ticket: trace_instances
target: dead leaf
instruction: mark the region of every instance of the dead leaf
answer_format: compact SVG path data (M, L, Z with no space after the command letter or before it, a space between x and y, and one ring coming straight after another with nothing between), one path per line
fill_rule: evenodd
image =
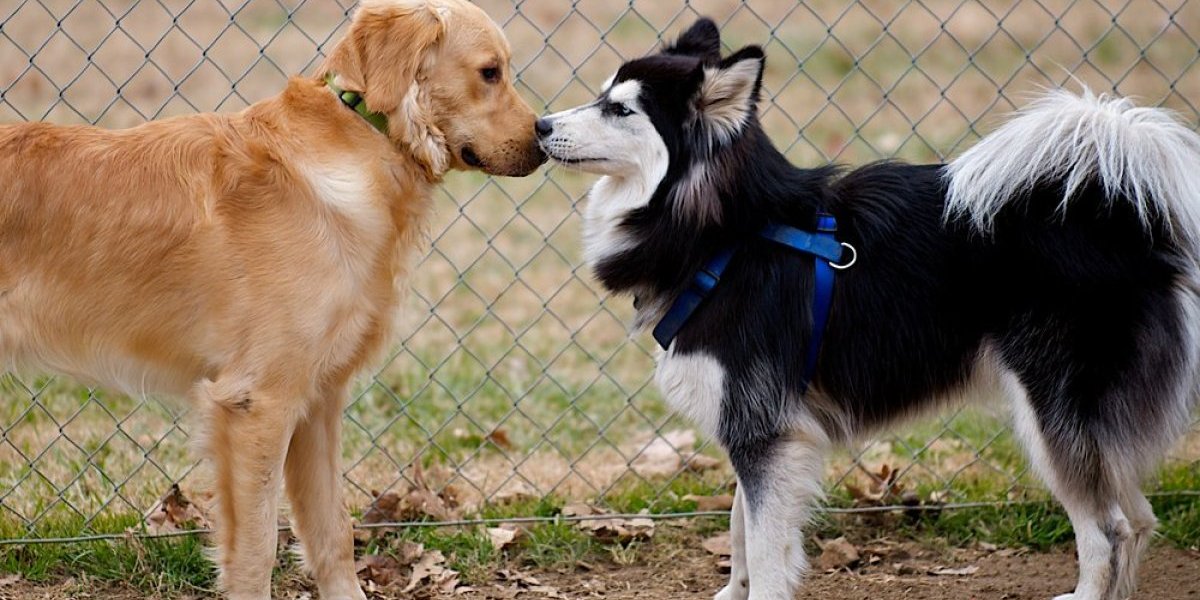
M550 586L541 585L539 586L535 586L528 588L530 592L539 593L543 594L547 598L559 600L567 600L567 596L561 594L558 589Z
M177 484L172 484L169 490L146 516L147 529L152 533L161 533L208 528L211 524L200 509L185 496Z
M487 435L487 441L503 450L510 451L514 448L506 431L497 427Z
M395 557L400 564L404 566L409 566L418 561L424 553L424 548L423 544L413 542L405 540L398 543L394 550Z
M536 499L538 496L537 491L530 485L524 482L516 482L515 484L505 488L495 494L491 498L491 503L500 505L519 502Z
M514 571L509 569L500 569L496 573L500 580L514 582L526 586L534 586L541 585L540 581L530 574L518 571Z
M386 586L400 579L400 570L402 566L397 560L390 556L384 555L364 555L355 563L356 571L360 579L371 582L379 586Z
M869 476L870 480L865 487L860 487L848 481L844 484L847 490L855 501L855 505L861 507L895 504L903 494L903 485L897 482L900 471L885 463L880 468L878 472L869 471L860 464L859 468Z
M608 511L587 504L579 503L565 505L561 510L560 514L567 517L587 516L608 514Z
M645 541L651 539L655 532L655 522L647 517L624 518L614 517L609 518L582 519L577 522L576 527L591 534L600 541L614 543L625 543L633 541ZM585 504L572 504L562 508L561 515L568 517L582 517L601 516L611 514L609 510Z
M718 511L725 511L732 510L734 499L732 495L699 496L690 494L683 497L684 501L694 501L696 504L696 510L701 512Z
M689 430L675 430L655 437L640 447L635 449L637 456L630 466L633 471L643 477L663 477L673 475L681 471L686 466L685 457L693 456L696 439L695 433Z
M824 570L836 570L850 567L858 563L860 559L860 555L856 547L844 537L839 538L823 543L822 553L817 561L818 567Z
M449 589L452 590L457 586L458 574L452 570L444 566L445 558L441 551L433 550L425 553L413 567L410 576L409 583L401 592L408 593L414 590L427 579L435 586L444 591L449 583Z
M506 591L505 598L514 598L526 592L541 594L546 598L566 600L567 596L563 595L558 589L552 586L542 584L538 579L527 573L505 569L495 572L499 580L513 583L512 587Z
M686 457L686 466L689 471L696 472L702 472L714 469L718 467L722 464L721 460L706 455L694 453Z
M365 524L376 524L380 523L393 522L396 509L401 499L400 494L394 491L390 491L381 495L375 492L375 499L363 516L362 522Z
M726 575L730 573L732 569L732 562L730 558L722 558L717 562L718 573Z
M491 528L487 528L486 532L495 550L502 550L511 544L520 537L521 530L515 526L510 524L504 524L499 527Z
M730 533L725 532L709 538L702 542L702 547L710 553L719 556L732 556L732 551Z
M414 489L402 497L395 509L394 518L399 521L417 521L431 519L435 521L444 521L452 519L453 513L443 498L431 490L427 489Z
M948 568L940 567L929 570L929 575L940 576L967 576L972 575L979 571L979 566L970 566L959 568Z

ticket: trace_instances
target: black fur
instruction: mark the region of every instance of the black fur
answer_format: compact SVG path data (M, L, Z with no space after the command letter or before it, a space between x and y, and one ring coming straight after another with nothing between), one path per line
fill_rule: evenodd
M1096 493L1108 485L1098 464L1105 444L1137 442L1139 421L1153 424L1163 408L1158 381L1171 381L1183 335L1174 288L1183 276L1181 253L1160 223L1148 232L1128 202L1106 197L1096 184L1081 191L1065 213L1057 212L1062 191L1056 183L1044 186L1000 213L993 235L983 235L965 223L944 220L945 194L942 166L880 162L845 173L830 167L797 169L772 145L753 114L740 137L709 152L686 125L690 99L695 95L703 67L712 63L711 48L686 33L681 43L662 54L626 63L615 80L635 79L643 82L642 104L671 152L669 171L647 206L628 216L620 226L638 245L594 265L598 278L612 292L638 292L642 304L669 303L716 248L735 243L742 246L718 288L681 331L674 344L677 355L703 351L717 357L729 372L718 434L740 473L750 474L763 451L779 438L796 403L803 403L801 373L810 330L812 258L756 238L754 233L769 221L810 229L817 211L833 212L839 223L838 238L858 248L858 263L837 278L832 312L815 379L815 388L831 403L807 407L837 439L879 427L952 394L969 378L985 344L994 345L1005 364L1020 375L1063 472ZM706 161L721 174L714 183L721 219L701 225L674 217L670 191L695 162Z
M715 434L730 455L750 524L775 517L787 521L751 531L785 555L790 543L775 534L800 535L784 504L812 492L812 461L791 473L783 457L819 458L826 441L843 442L964 393L970 381L989 376L1017 401L1019 427L1034 445L1035 465L1089 536L1079 548L1106 555L1107 572L1091 563L1081 573L1082 600L1116 600L1135 580L1121 561L1154 526L1138 481L1185 425L1186 407L1195 399L1194 321L1197 310L1196 252L1160 212L1139 216L1134 200L1108 190L1095 174L1064 203L1065 177L1057 165L1020 197L1006 199L988 231L949 212L946 166L880 162L849 171L835 167L797 168L772 146L755 113L761 69L743 125L734 136L704 120L706 77L746 60L763 60L762 50L751 45L721 60L719 34L711 21L702 20L661 53L622 65L614 81L639 80L639 102L669 152L668 170L647 203L622 214L616 225L619 241L592 266L608 291L635 295L640 322L654 322L689 283L698 269L717 250L734 244L739 248L718 286L681 329L663 361L694 355L715 359L724 373ZM814 379L806 394L802 374L811 331L813 258L756 236L767 222L811 229L818 211L834 214L840 240L857 248L857 264L837 275L831 312ZM701 412L715 408L685 399L676 403ZM768 576L769 593L789 593ZM703 172L701 191L688 179ZM758 514L769 498L774 514Z

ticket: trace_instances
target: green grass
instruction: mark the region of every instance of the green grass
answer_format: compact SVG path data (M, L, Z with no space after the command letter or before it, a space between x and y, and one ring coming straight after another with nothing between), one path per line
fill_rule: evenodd
M53 582L70 577L106 584L124 586L165 597L212 590L215 575L204 557L205 542L198 536L167 539L127 539L66 544L0 545L0 573L17 573L34 582ZM512 547L494 550L483 526L417 527L376 535L360 552L391 553L399 540L413 541L442 552L466 583L485 582L497 568L509 563L539 569L562 569L584 562L634 563L648 547L641 543L614 545L599 542L567 521L549 521L525 525L524 533ZM916 518L894 517L864 525L860 516L822 513L813 528L816 535L825 539L843 535L866 538L891 537L945 547L961 547L983 542L1042 551L1071 543L1070 523L1056 502L1036 500L1026 503L1006 504L928 513ZM1151 499L1160 518L1159 542L1183 548L1200 548L1200 495L1172 493L1200 490L1200 463L1167 467L1160 473L1158 491ZM645 509L656 513L694 510L695 503L681 499L689 493L713 493L713 480L686 474L662 486L632 482L608 495L613 510L630 513ZM528 516L555 517L568 502L554 496L485 507L472 517L502 520ZM660 533L650 544L680 543L670 532L685 531L703 537L728 528L727 517L691 519L681 529L659 526ZM70 536L82 529L81 518L45 518L35 532L41 537ZM139 527L139 517L130 515L121 518L100 520L89 525L94 531L122 531ZM282 551L276 580L300 576L293 559ZM0 539L25 533L10 522L0 521ZM846 506L848 497L835 491L828 500L832 506Z
M33 582L52 582L70 578L90 580L105 584L127 586L157 594L167 595L212 589L214 572L204 553L205 542L198 536L163 539L126 539L72 543L54 543L0 546L0 573L16 573ZM48 518L39 524L38 533L41 537L69 537L77 534L82 527L81 519ZM139 526L140 519L136 514L119 518L105 518L90 525L97 530L121 531ZM0 520L0 539L15 537L19 530Z

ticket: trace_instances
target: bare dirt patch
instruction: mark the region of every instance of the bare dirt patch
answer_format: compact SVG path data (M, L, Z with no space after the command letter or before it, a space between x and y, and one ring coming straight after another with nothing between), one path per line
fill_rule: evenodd
M1071 552L1031 553L1004 551L989 553L977 551L946 553L911 548L914 558L890 564L883 562L860 570L810 574L799 600L960 600L969 599L1046 600L1072 589L1076 573L1075 559ZM713 559L694 553L689 557L678 557L669 564L652 566L608 567L589 573L558 574L542 577L543 582L558 587L566 598L693 600L710 598L725 582L724 576L716 572ZM1195 600L1200 598L1200 553L1162 547L1152 550L1142 570L1142 588L1131 600ZM936 575L932 572L973 571L970 575Z

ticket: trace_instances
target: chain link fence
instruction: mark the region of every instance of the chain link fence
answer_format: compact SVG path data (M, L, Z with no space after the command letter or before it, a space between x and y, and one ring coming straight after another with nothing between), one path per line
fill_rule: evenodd
M606 298L581 264L578 219L588 178L548 168L526 179L493 179L471 174L453 174L439 193L430 242L403 310L404 335L386 362L361 382L346 413L345 481L353 509L365 509L380 492L418 487L455 492L456 518L476 515L483 504L530 502L528 517L543 500L589 500L618 509L688 510L684 496L720 491L732 478L716 449L667 412L651 383L652 341L628 333L631 311L626 300ZM856 162L888 157L937 162L962 150L1038 87L1084 83L1176 110L1194 124L1200 117L1200 2L1181 0L824 1L480 0L512 40L521 91L538 109L559 110L587 100L622 60L650 52L701 14L716 18L730 49L757 42L768 50L762 118L778 145L797 163ZM290 74L310 73L344 28L353 3L334 0L0 0L0 122L41 121L127 127L149 120L204 111L235 111L281 90ZM58 378L24 378L0 375L0 537L15 541L119 533L136 526L173 483L202 498L206 474L190 455L185 403L111 395ZM888 435L833 460L829 480L835 504L891 503L880 490L903 489L920 502L953 506L1024 499L1037 494L999 412L969 407ZM1200 441L1194 434L1176 451L1172 464L1196 469Z

